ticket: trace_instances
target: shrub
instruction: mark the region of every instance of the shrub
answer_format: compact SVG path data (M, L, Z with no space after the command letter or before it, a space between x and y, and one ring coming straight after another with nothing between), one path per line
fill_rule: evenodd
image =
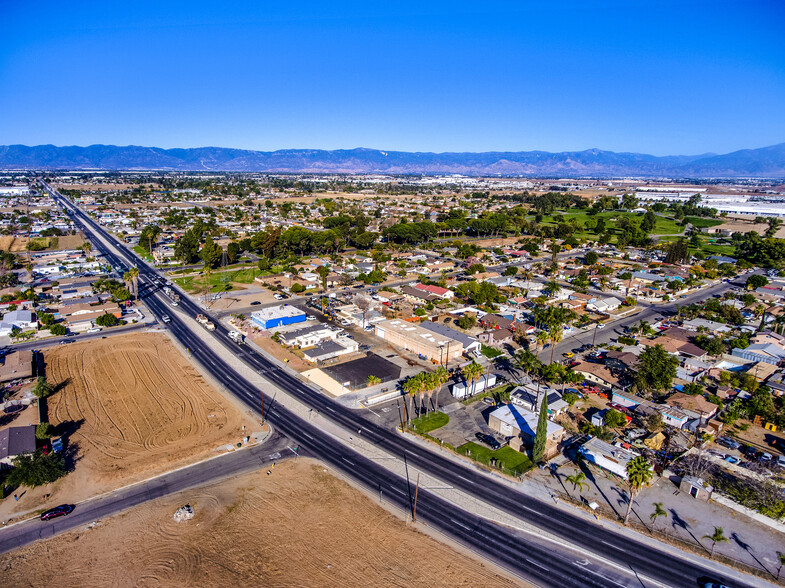
M50 326L49 330L51 335L56 336L63 336L67 334L67 329L64 325L60 324L55 324Z
M55 452L45 456L41 450L37 450L34 454L21 455L14 459L14 466L6 482L12 486L26 486L32 488L53 482L66 474L64 458Z
M54 390L53 386L49 383L48 383L44 377L38 377L36 384L32 391L33 394L38 398L45 398L49 396Z
M54 428L49 422L43 422L37 425L35 434L37 439L43 440L47 440L55 435Z

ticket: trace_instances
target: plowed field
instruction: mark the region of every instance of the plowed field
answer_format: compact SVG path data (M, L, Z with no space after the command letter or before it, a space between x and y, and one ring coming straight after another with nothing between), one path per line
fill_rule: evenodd
M48 380L59 388L48 400L49 422L67 433L67 451L75 460L74 470L62 479L46 487L29 490L16 502L3 501L0 505L0 516L56 503L72 502L214 455L217 448L239 441L253 430L254 421L211 387L165 335L158 333L139 333L60 346L44 352ZM49 492L53 495L44 503L42 497Z
M269 475L262 471L145 504L89 529L82 529L0 556L0 569L4 582L10 586L272 586L365 587L369 586L504 587L516 585L484 564L412 529L315 462L302 459L278 464ZM184 503L192 504L196 517L184 523L176 523L171 516Z

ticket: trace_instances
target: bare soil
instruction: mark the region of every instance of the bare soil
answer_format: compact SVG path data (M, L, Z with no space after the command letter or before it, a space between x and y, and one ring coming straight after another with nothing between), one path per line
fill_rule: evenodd
M344 587L353 586L505 587L517 585L487 566L411 528L315 462L301 459L278 464L268 476L264 470L141 505L116 517L100 522L90 530L85 528L0 556L0 568L6 586L227 586L231 585ZM173 521L174 510L187 503L194 507L195 517L181 524Z
M239 442L259 425L211 387L163 333L136 333L57 347L45 352L47 379L59 388L48 400L48 419L66 439L66 454L74 466L73 471L53 484L25 491L18 502L7 499L0 502L0 518L65 502L75 502L208 457L221 447Z

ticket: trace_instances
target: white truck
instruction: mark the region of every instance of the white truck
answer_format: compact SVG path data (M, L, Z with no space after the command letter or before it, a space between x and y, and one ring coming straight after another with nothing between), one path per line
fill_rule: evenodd
M243 344L244 340L244 335L238 331L231 331L227 334L232 340L239 344Z

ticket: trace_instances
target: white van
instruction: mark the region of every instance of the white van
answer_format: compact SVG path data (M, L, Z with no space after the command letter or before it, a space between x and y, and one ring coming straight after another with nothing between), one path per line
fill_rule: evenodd
M102 331L102 328L98 327L94 327L87 330L86 333L90 334L94 333L98 333Z

